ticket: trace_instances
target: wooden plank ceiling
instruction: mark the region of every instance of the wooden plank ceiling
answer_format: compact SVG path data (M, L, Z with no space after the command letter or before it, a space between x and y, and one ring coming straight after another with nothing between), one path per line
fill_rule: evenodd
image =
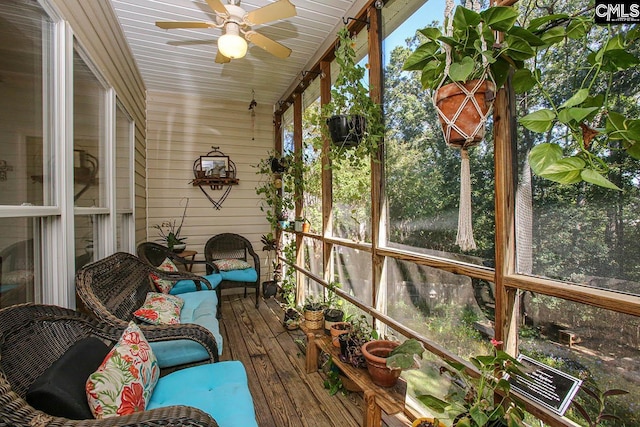
M288 89L299 82L303 71L309 69L321 53L325 52L335 38L335 33L342 25L342 16L353 16L365 4L365 0L290 0L296 6L297 16L253 27L252 29L292 49L291 57L284 59L278 59L252 43L245 57L226 64L214 63L217 51L217 39L222 33L222 29L183 29L163 30L154 25L156 21L215 21L215 16L205 0L110 0L119 20L148 90L153 90L195 94L213 99L251 100L253 89L257 102L265 104L275 104ZM274 0L243 0L240 5L247 12L270 4Z

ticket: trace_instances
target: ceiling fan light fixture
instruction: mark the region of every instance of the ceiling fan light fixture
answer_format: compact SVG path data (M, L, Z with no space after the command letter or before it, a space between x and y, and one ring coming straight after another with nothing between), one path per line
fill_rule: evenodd
M218 39L218 49L221 54L230 59L238 59L244 57L246 54L248 45L245 39L239 35L239 28L237 24L233 23L228 23L226 26L226 33Z

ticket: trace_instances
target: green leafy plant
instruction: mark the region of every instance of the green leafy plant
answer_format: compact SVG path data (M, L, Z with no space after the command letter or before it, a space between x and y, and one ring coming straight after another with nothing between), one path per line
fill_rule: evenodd
M296 278L296 270L291 266L295 264L296 258L296 245L295 240L292 240L283 247L283 255L287 263L287 267L284 271L284 274L282 280L282 297L285 307L296 309L296 289L297 285Z
M543 178L562 184L571 184L583 181L606 188L621 190L606 177L611 167L603 160L615 152L623 152L636 159L640 159L640 119L625 116L618 105L619 99L610 95L611 84L623 72L639 65L640 61L630 50L640 37L639 28L624 32L614 33L607 29L608 35L600 45L593 43L594 24L591 17L569 17L565 15L554 15L535 20L530 24L531 31L540 31L551 23L563 19L567 24L554 26L555 38L539 48L542 51L548 49L551 44L569 39L580 40L590 51L583 79L578 87L566 98L557 100L548 92L549 83L539 68L532 72L522 72L517 76L520 83L516 88L521 90L536 85L546 102L546 106L520 118L519 123L530 131L543 134L547 142L534 146L529 155L529 163L533 172Z
M610 397L628 394L628 391L619 389L613 389L601 391L593 379L590 377L582 383L580 390L582 395L586 397L594 403L596 410L590 412L586 404L582 404L574 399L571 404L584 419L589 427L597 427L604 421L623 421L617 416L608 412L607 404Z
M422 395L416 396L420 401L437 413L448 413L453 419L453 426L460 427L479 427L490 425L495 422L502 422L510 427L523 426L524 412L520 403L509 397L510 383L504 378L504 374L527 376L519 369L520 363L515 359L503 351L496 349L501 342L493 340L494 350L492 355L483 355L470 358L470 362L479 370L480 376L470 374L464 364L447 360L449 367L443 366L440 370L441 375L448 375L452 381L452 391L442 400L432 395Z
M272 231L278 229L278 222L286 220L295 207L295 184L294 175L290 173L291 168L290 164L292 160L288 157L283 157L277 156L275 152L270 152L269 156L261 160L258 164L253 166L257 169L256 174L261 175L260 185L255 188L257 194L261 199L260 210L266 214L266 219L270 223ZM281 173L276 173L272 172L272 164L273 158L285 165L286 169Z
M410 369L418 366L418 360L421 359L425 350L422 343L413 338L411 339L407 339L398 346L394 348L386 359L386 366L392 369L398 368L403 369Z
M536 87L546 100L547 105L519 119L520 124L532 132L544 134L547 141L536 146L531 150L528 161L533 172L543 178L563 184L571 184L583 181L611 189L620 189L606 177L610 169L604 159L612 152L624 152L636 159L640 159L640 119L627 117L615 109L616 97L610 96L611 84L619 73L637 66L640 62L630 49L640 37L640 30L636 27L617 33L611 31L601 44L593 43L594 24L592 15L572 16L565 14L551 14L532 20L526 28L514 24L520 17L516 8L503 6L491 7L478 13L458 5L452 20L452 34L446 37L438 27L428 27L418 31L428 40L414 51L405 63L403 69L421 71L422 87L435 90L442 84L457 82L463 83L482 77L487 66L498 88L503 86L510 71L514 71L512 83L516 93L525 93ZM550 48L568 40L580 40L591 51L587 58L588 65L580 85L563 100L554 99L547 89L551 83L543 78L544 63L530 65L529 60L543 57ZM498 44L491 30L504 32L504 40ZM451 64L447 75L446 69L446 49L451 51Z
M164 221L160 224L153 225L152 228L158 230L159 241L165 242L166 246L170 249L173 249L175 245L183 244L187 237L181 237L180 235L184 222L189 202L189 198L187 198L179 226L176 219Z
M349 320L351 323L351 328L347 334L340 335L339 339L345 342L346 354L341 354L340 358L343 362L348 363L355 367L364 368L366 367L366 362L362 353L361 348L366 342L377 339L379 337L378 333L373 327L365 315L360 315Z
M322 107L322 112L318 118L325 121L337 115L359 116L363 118L364 124L359 143L354 147L349 147L345 145L334 145L328 154L331 159L340 159L347 158L350 165L354 167L361 166L362 162L368 162L371 155L376 153L384 131L381 106L371 99L368 85L364 81L366 71L365 67L356 63L355 41L352 37L347 27L343 27L338 33L338 39L335 51L335 60L339 67L339 72L331 91L331 100ZM322 126L324 136L329 137L327 126Z
M452 32L451 36L444 35L439 27L427 27L418 31L428 39L422 44L408 57L403 66L404 70L421 71L421 81L424 88L436 90L440 85L455 82L466 82L483 77L487 66L498 89L503 86L511 69L523 68L523 61L534 56L533 46L543 45L544 41L529 31L515 24L519 13L514 7L500 6L491 7L479 13L458 5L451 22ZM506 35L503 43L497 44L493 31L501 31ZM447 49L450 51L451 63L448 74L446 70Z

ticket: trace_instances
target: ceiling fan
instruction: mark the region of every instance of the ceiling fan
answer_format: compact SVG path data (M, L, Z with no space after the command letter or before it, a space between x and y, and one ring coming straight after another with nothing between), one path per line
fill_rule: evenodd
M279 0L253 11L247 12L239 6L241 0L228 0L228 4L224 5L220 0L205 0L216 15L215 22L209 21L156 21L156 26L165 29L198 28L222 28L224 33L218 40L218 51L215 59L215 63L228 63L232 59L242 58L246 54L248 41L256 45L280 59L290 57L291 49L251 29L252 26L258 25L277 20L296 16L295 6L288 0Z

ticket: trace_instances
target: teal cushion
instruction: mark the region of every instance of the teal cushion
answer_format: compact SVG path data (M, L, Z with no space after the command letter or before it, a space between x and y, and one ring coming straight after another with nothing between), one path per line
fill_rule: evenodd
M169 293L173 295L177 295L192 292L196 292L197 290L195 282L191 280L180 280L173 286ZM205 278L211 283L213 289L215 289L222 280L222 276L218 273L213 273L213 274L202 276ZM208 289L205 284L201 284L202 290Z
M147 410L177 405L183 405L198 408L212 416L220 427L257 427L252 397L248 387L247 377L243 364L238 361L226 361L217 363L196 366L177 371L160 378L146 407Z
M204 291L181 294L180 296L184 301L180 316L180 323L192 323L200 325L211 331L215 338L217 343L219 356L222 354L223 346L223 342L222 337L219 331L219 325L216 315L216 310L217 302L216 291ZM153 351L156 356L160 368L175 366L194 362L203 361L208 358L208 353L200 344L195 341L189 340L175 340L171 341L153 342L150 344Z
M253 268L248 268L240 270L220 271L223 280L235 281L240 282L256 282L258 279L256 270Z

